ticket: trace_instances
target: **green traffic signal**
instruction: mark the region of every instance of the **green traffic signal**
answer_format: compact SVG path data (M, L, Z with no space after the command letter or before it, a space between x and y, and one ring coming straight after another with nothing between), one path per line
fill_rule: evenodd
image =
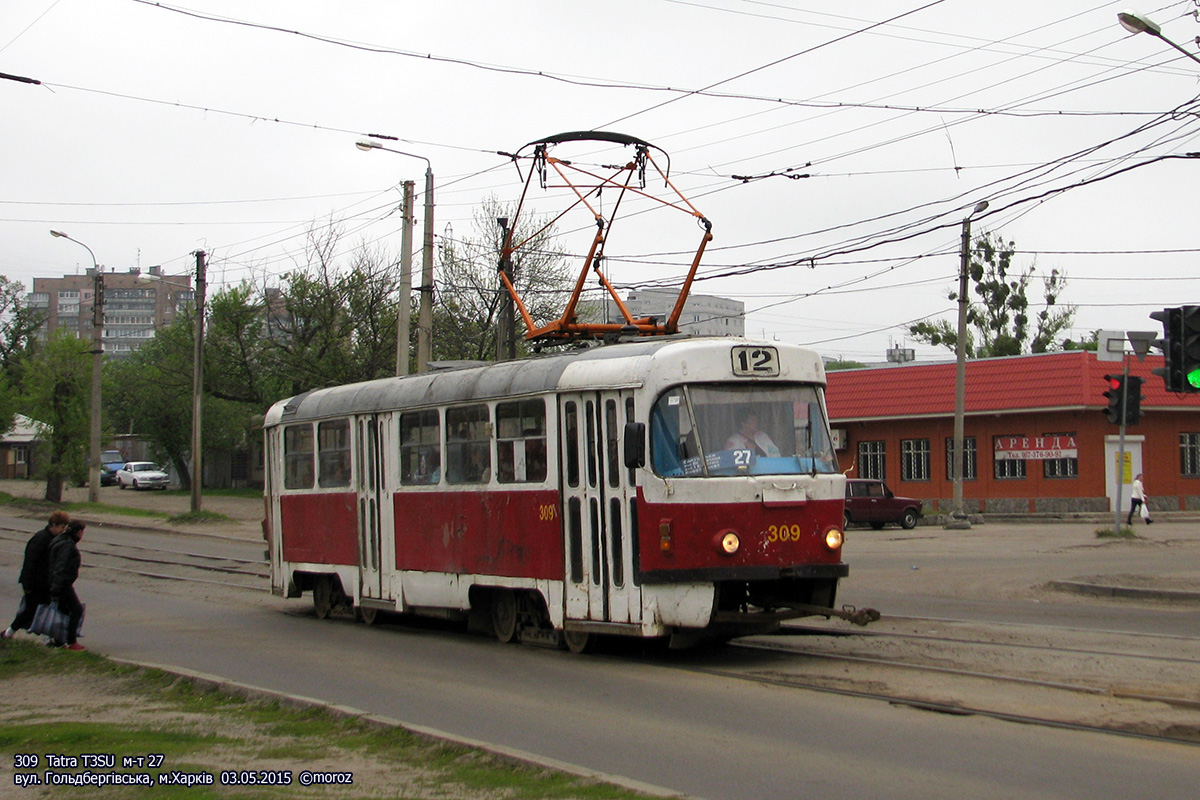
M1189 385L1194 388L1200 390L1200 366L1187 373L1186 380Z

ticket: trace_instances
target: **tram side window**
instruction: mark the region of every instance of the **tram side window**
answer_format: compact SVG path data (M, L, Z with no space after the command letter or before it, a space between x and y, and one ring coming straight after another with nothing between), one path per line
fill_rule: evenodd
M496 410L497 442L497 475L499 483L543 482L547 475L546 424L545 402L541 399L497 404Z
M401 460L401 483L408 485L424 485L439 483L441 469L440 426L439 416L437 410L403 413L400 420L401 436L400 452Z
M351 466L350 453L350 427L349 420L337 420L318 423L318 444L319 486L323 488L338 487L346 487L350 485Z
M284 484L286 489L309 489L313 487L314 471L314 443L312 426L308 424L287 426L284 430Z
M447 438L446 449L447 477L450 484L477 484L489 482L491 477L491 429L489 409L483 405L447 409L446 414Z

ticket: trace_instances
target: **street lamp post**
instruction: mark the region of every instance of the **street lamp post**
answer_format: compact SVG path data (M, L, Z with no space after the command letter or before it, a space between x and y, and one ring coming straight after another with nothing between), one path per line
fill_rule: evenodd
M954 428L953 489L953 515L946 528L963 529L970 528L969 516L965 513L962 486L965 462L964 432L965 426L965 381L966 335L969 302L968 293L968 283L970 255L971 221L975 215L987 210L988 201L980 201L963 220L962 225L960 260L956 354L956 382Z
M206 283L206 251L199 250L194 252L196 260L195 315L194 330L191 450L191 501L190 508L193 513L202 511L202 403L203 381L203 350ZM164 280L159 275L142 275L140 280L161 282L176 286L185 286L176 282Z
M88 498L90 503L98 503L100 498L101 444L101 387L103 348L103 277L93 251L85 244L60 231L50 230L53 237L66 239L80 245L88 251L93 263L94 288L93 292L92 351L93 358L90 409L89 454L89 487Z
M358 148L365 151L381 150L422 160L426 162L422 262L422 268L418 317L417 372L427 371L432 355L431 337L432 333L433 255L434 223L433 213L434 201L434 178L430 160L422 156L389 148L371 138L364 138L355 143ZM408 298L402 298L402 303L407 304Z
M1161 31L1161 26L1142 14L1133 9L1125 9L1117 14L1118 20L1122 27L1131 33L1147 33L1163 41L1191 59L1200 63L1200 58L1167 37Z

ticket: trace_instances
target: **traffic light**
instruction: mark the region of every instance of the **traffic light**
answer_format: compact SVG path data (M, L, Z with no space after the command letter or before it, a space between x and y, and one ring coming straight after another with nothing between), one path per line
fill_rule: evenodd
M1179 330L1182 341L1179 350L1181 357L1182 390L1186 392L1200 392L1200 306L1183 306L1179 308L1180 316Z
M1138 423L1141 415L1140 404L1142 400L1141 388L1144 378L1130 375L1125 379L1124 417L1126 425L1134 425Z
M1154 369L1151 373L1163 377L1165 389L1170 392L1184 392L1184 383L1182 365L1183 360L1181 350L1183 342L1181 327L1182 309L1177 307L1151 312L1150 317L1161 322L1163 327L1163 338L1155 345L1162 348L1164 355L1164 367Z
M1108 399L1108 405L1106 411L1108 421L1113 424L1120 424L1125 417L1124 390L1124 377L1120 375L1104 375L1109 388L1102 395Z
M1200 306L1180 306L1150 313L1151 318L1158 320L1163 324L1164 335L1160 346L1164 353L1165 363L1163 368L1153 370L1154 374L1162 376L1167 391L1193 393L1200 392Z

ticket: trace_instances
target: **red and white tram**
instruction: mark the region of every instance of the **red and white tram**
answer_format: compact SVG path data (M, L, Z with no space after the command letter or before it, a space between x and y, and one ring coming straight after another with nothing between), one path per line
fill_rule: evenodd
M825 377L820 357L803 348L733 339L655 338L461 369L443 370L311 391L274 404L266 418L268 534L273 592L291 598L311 591L318 617L347 602L369 621L378 610L462 618L502 639L556 640L582 651L596 634L672 638L672 644L773 630L783 619L832 611L838 580L849 572L841 559L844 483L832 451L823 394Z

